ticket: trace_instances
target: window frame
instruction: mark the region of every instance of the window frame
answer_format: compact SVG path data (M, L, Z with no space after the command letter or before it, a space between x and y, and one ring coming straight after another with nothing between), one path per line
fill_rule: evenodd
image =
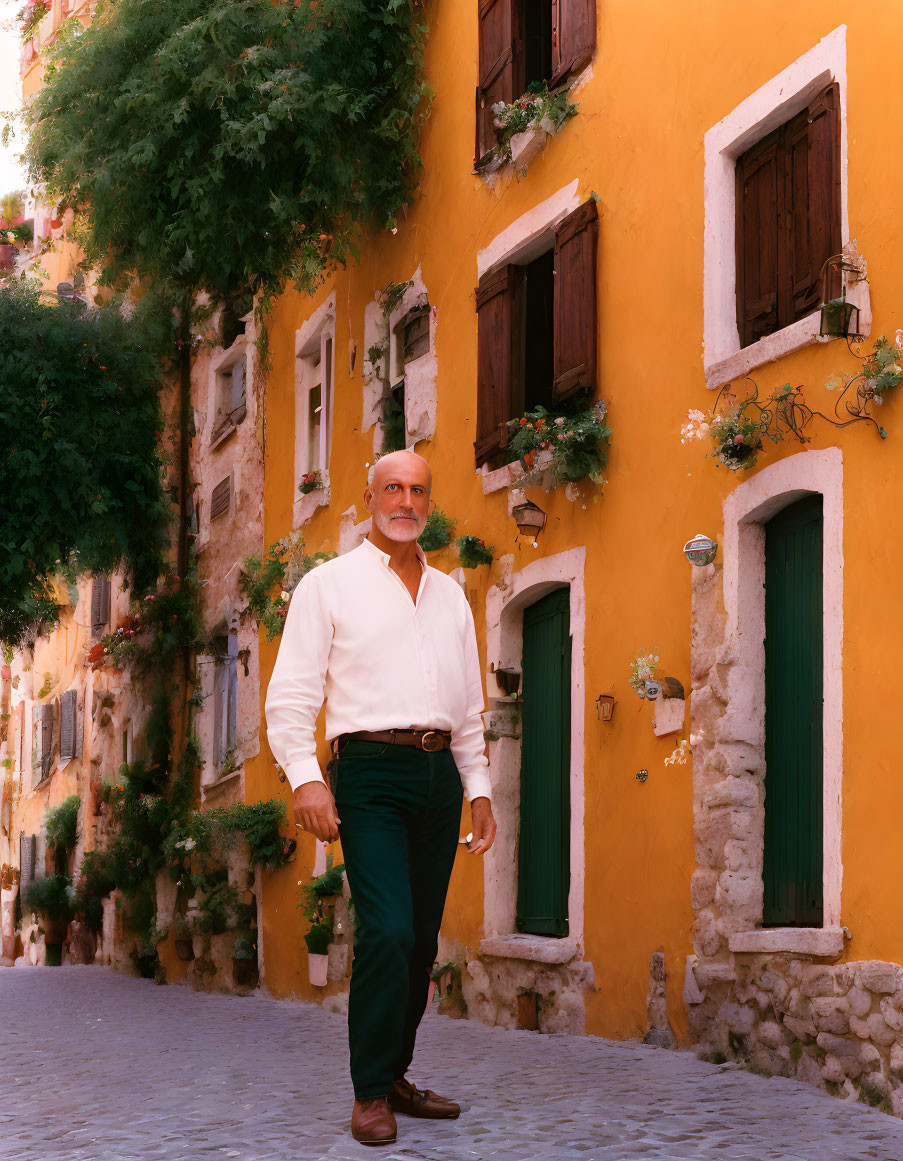
M329 502L329 471L332 443L336 369L335 316L335 292L296 332L295 343L294 424L294 468L292 478L293 528L298 528L309 519L317 508ZM309 418L310 392L319 385L321 394L321 420L317 441L318 467L312 467L312 444ZM303 475L318 470L322 487L304 494L299 491ZM321 374L315 378L317 359ZM328 370L324 384L323 367Z

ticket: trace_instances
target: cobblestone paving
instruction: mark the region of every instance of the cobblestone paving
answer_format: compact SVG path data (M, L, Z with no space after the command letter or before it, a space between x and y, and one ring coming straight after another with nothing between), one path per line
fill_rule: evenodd
M461 1100L464 1111L456 1122L427 1122L400 1118L397 1145L372 1150L355 1144L347 1132L352 1096L347 1074L344 1019L315 1005L195 993L186 987L161 987L93 967L0 969L0 1158L45 1161L239 1158L243 1161L479 1161L540 1158L558 1161L671 1161L725 1159L732 1161L903 1161L903 1123L869 1108L833 1099L803 1084L702 1063L691 1054L593 1038L543 1037L429 1015L423 1026L412 1078Z

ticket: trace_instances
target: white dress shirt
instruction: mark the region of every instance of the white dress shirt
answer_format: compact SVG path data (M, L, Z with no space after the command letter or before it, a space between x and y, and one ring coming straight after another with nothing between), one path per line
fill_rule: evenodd
M302 579L293 593L265 703L269 745L293 789L305 783L323 780L315 750L314 727L325 696L326 737L332 739L345 732L417 728L451 730L451 750L468 800L490 794L481 715L484 702L474 624L469 605L459 585L444 573L427 565L420 546L416 547L423 571L415 605L403 580L389 566L389 557L367 539L354 550L317 566Z

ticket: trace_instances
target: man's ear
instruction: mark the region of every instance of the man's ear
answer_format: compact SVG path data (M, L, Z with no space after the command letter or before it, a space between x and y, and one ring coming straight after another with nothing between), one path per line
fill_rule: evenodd
M365 490L363 497L364 503L368 513L371 509L371 504L373 496L372 489L368 486Z

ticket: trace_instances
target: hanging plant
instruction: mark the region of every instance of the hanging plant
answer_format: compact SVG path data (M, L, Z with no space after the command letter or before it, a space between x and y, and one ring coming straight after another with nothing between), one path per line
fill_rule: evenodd
M601 471L607 463L607 449L612 433L606 423L607 405L602 399L590 404L579 398L559 412L551 412L541 406L509 422L508 452L510 462L519 459L523 468L528 470L542 453L546 453L553 485L589 479L598 484L606 483Z
M323 489L323 484L320 471L316 470L302 475L299 487L299 492L306 495L311 492Z
M491 564L494 557L494 547L486 545L483 540L472 535L466 534L458 538L456 543L462 567L471 569L483 564Z
M499 102L492 106L493 122L498 144L477 161L477 169L511 160L512 153L511 142L515 135L531 129L542 130L550 136L554 135L578 112L578 105L571 102L566 88L550 92L546 82L531 82L524 95L509 103Z
M303 537L291 535L273 543L263 557L250 556L245 559L239 586L248 601L248 607L252 617L267 631L267 640L271 641L282 632L292 593L304 575L325 561L333 558L338 554L320 551L311 555L306 553ZM278 595L273 593L279 585Z
M449 516L436 507L429 515L425 528L418 539L418 543L425 552L437 550L446 547L451 541L456 523L455 519Z

